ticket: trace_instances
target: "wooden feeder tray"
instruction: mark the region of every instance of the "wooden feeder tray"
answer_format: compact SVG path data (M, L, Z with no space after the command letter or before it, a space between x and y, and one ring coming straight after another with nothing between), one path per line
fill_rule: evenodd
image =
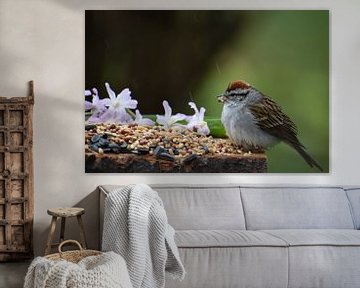
M242 151L240 147L234 145L227 139L217 138L201 135L189 130L166 130L161 127L149 127L130 125L99 124L87 127L85 134L85 165L87 173L194 173L262 173L267 171L267 158L264 151Z

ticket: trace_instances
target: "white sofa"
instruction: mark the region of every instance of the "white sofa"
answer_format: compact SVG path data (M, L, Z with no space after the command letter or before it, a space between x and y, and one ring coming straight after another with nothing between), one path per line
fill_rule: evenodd
M151 186L158 192L164 203L169 222L176 230L176 239L187 274L184 281L178 282L168 279L165 288L225 288L229 287L288 288L339 288L344 287L351 288L360 287L360 230L360 188L346 189L339 187L280 187L220 186ZM107 195L118 186L100 186L100 222L102 224L103 202Z

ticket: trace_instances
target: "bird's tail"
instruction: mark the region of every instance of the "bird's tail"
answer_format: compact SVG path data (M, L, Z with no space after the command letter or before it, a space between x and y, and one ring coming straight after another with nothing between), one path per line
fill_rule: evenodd
M301 145L291 145L300 155L306 161L310 167L316 167L322 172L324 171L322 167L305 151L304 146L300 144Z

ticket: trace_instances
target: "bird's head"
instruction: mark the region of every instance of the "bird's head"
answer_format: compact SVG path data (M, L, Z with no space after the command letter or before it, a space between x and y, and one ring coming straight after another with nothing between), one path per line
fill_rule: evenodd
M217 96L218 101L223 103L226 104L238 104L244 101L252 88L251 85L246 82L242 80L236 80L238 81L231 82L223 94Z

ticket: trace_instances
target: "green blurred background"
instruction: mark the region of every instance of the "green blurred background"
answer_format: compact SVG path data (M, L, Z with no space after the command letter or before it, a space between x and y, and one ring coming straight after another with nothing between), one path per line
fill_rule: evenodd
M101 97L108 97L103 84L108 81L118 94L124 87L129 87L133 97L139 101L138 107L143 114L163 113L162 100L168 100L175 113L179 112L189 114L194 113L188 106L188 101L195 101L198 105L206 108L206 115L212 117L220 117L222 107L215 97L224 91L230 81L241 79L245 80L280 104L285 112L298 125L299 139L323 168L325 172L329 172L329 12L324 10L239 11L86 11L86 33L85 37L86 53L85 81L86 89L94 87L99 88ZM282 142L268 151L268 172L295 173L319 172L308 167L304 160L292 149Z

